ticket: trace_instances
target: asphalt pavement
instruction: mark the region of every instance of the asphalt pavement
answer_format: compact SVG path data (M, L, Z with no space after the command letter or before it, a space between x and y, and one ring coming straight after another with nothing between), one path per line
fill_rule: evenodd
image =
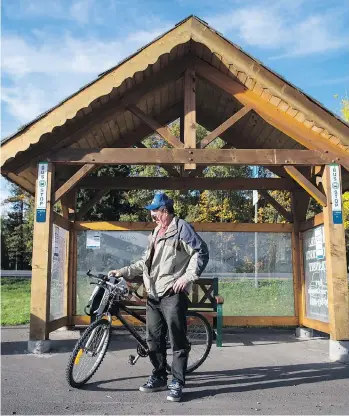
M147 358L140 359L135 366L128 365L128 356L135 353L135 341L124 333L114 333L110 348L99 370L86 386L81 390L70 388L65 379L65 370L70 353L79 335L79 331L57 331L51 334L52 342L52 352L42 355L28 354L26 350L29 333L28 326L1 328L1 359L1 415L79 414L100 415L125 414L146 415L187 414L213 415L236 414L293 414L330 414L349 415L349 365L328 362L328 339L319 336L308 340L297 340L291 330L242 330L236 329L224 334L222 348L213 347L208 358L202 366L188 377L183 400L179 403L166 402L166 391L151 394L141 393L138 389L146 380L151 371L151 366Z

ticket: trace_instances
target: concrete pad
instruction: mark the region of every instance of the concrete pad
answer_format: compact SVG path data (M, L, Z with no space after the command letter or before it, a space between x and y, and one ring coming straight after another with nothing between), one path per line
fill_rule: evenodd
M110 348L99 370L86 386L80 390L71 388L65 380L66 365L76 339L52 339L51 353L41 355L28 354L22 346L27 343L28 328L12 329L2 328L2 395L1 410L2 414L104 414L140 414L151 415L162 414L199 415L250 414L347 414L349 407L349 365L330 362L328 356L328 339L319 337L305 340L296 339L293 331L258 330L238 331L223 335L223 348L212 347L209 357L202 366L188 377L183 401L179 403L166 402L166 391L150 394L141 393L138 389L146 380L151 371L151 366L147 358L140 359L134 367L127 363L128 355L135 353L136 343L131 337L119 332L113 333Z
M314 333L313 329L309 328L301 327L297 327L296 330L296 337L299 338L312 338Z
M49 340L43 340L37 341L39 340L32 341L34 340L29 340L28 343L28 352L34 354L42 354L47 353L50 351L51 347L51 341Z
M349 341L338 341L330 340L329 343L329 357L331 361L340 362L349 364Z

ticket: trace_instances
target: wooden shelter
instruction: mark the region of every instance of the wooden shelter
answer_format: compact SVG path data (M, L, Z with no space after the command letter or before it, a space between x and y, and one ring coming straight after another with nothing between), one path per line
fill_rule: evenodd
M30 339L36 341L49 339L49 332L61 326L74 323L74 297L76 250L76 229L146 229L147 225L82 223L78 220L110 189L255 189L286 217L287 224L200 224L201 230L286 231L292 232L295 314L291 317L234 317L227 324L299 325L326 331L335 342L349 340L349 321L347 271L343 220L341 220L341 192L349 189L349 126L324 107L225 38L197 17L191 16L113 68L103 73L95 80L3 141L1 158L2 174L35 196L38 211L34 231L33 269ZM325 232L329 322L323 322L307 317L305 302L305 285L301 247L302 232L323 223ZM68 231L69 242L69 261L66 266L64 316L54 320L49 318L52 238L53 223ZM170 175L165 178L127 178L91 177L89 173L104 164L154 164L163 166ZM204 168L210 165L264 165L279 177L271 179L224 179L199 177ZM96 195L80 212L76 212L75 201L76 190L82 187L96 189ZM292 213L283 209L267 192L274 189L292 192ZM172 147L165 149L149 149L141 141L155 130ZM306 222L306 214L311 196L323 207L323 213ZM179 118L181 122L181 136L175 138L166 125ZM196 143L196 122L211 132L201 143ZM220 150L207 147L218 135L226 143ZM53 212L53 205L62 201L63 216ZM47 171L40 165L42 172L38 172L38 163L47 162Z

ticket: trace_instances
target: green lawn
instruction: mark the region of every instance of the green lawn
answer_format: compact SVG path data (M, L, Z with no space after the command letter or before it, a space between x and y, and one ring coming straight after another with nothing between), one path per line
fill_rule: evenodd
M223 316L294 316L294 310L293 281L290 279L264 279L259 281L256 288L254 280L241 279L243 280L233 280L227 281L221 280L219 283L219 295L224 296Z
M30 300L31 280L28 278L1 278L1 325L16 325L29 323L30 311Z
M224 303L223 310L224 316L293 316L293 285L292 280L278 280L266 279L258 282L258 287L255 287L254 280L241 280L219 281L219 294L224 297ZM2 278L1 283L1 325L15 325L28 323L30 314L30 279ZM83 308L86 304L89 296L93 289L92 286L86 285L86 290L81 290L85 287L78 285L80 293L77 304L78 313L83 313Z

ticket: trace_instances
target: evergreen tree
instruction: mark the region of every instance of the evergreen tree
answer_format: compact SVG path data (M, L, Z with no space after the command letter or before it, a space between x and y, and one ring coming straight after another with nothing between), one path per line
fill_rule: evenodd
M9 269L17 269L22 270L30 268L31 264L33 229L33 198L19 187L15 185L11 185L10 192L10 196L2 203L7 207L7 211L5 215L2 219L2 241L1 254L4 259L1 263L4 268L6 264Z

